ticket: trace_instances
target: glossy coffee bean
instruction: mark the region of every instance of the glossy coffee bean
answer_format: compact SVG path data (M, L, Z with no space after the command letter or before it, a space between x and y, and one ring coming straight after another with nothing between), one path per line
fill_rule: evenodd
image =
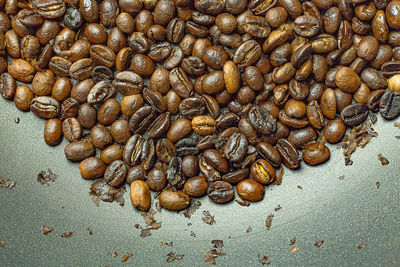
M275 178L275 170L268 161L267 161L263 159L259 159L253 163L250 168L252 176L255 180L262 184L269 184L273 182Z
M317 134L313 128L309 127L304 127L306 128L298 129L291 131L287 138L289 142L290 142L298 149L303 148L305 144L315 140L317 138Z
M138 180L145 181L146 172L143 167L142 165L137 165L135 166L130 168L127 175L126 180L127 183L130 184L134 181Z
M262 200L265 192L264 188L261 184L254 180L250 179L247 179L240 181L237 186L237 192L240 197L245 200L252 201L256 202Z
M106 169L104 174L104 178L106 182L112 186L117 186L123 183L126 177L128 171L126 166L123 161L119 160L116 160L111 163Z
M348 126L353 127L351 126L356 126L360 124L366 120L368 116L368 109L366 105L359 103L355 103L353 104L348 106L342 110L341 114L341 118L344 123Z
M155 167L148 172L147 177L147 183L150 189L150 190L158 192L165 188L165 187L167 184L168 183L166 175L160 168Z
M321 141L315 141L305 145L303 152L302 157L305 163L309 165L314 166L318 165L326 161L330 158L330 152L328 147L324 145Z
M195 176L198 175L199 171L199 161L197 157L192 155L188 155L182 158L182 171L185 176L190 178ZM186 192L190 195L192 195L187 192L187 189Z
M122 150L121 145L117 144L113 144L106 147L101 151L100 155L101 161L102 159L105 164L110 164L114 161L118 160L122 160Z
M170 189L168 189L164 191L159 195L159 201L161 206L169 210L181 210L187 208L190 204L190 197L184 192L180 190L174 191Z
M68 141L72 142L80 139L82 134L82 130L78 120L75 118L66 118L62 123L62 130L63 134Z
M33 98L30 105L30 110L36 115L42 118L48 119L56 117L59 115L61 107L60 108L60 103L56 100L50 97L45 96L41 96L39 97Z
M63 136L62 129L62 121L57 118L53 118L55 119L51 119L47 120L44 129L44 139L46 143L47 144L51 146L55 146L59 144L62 140Z
M282 161L283 164L287 167L291 169L296 169L300 167L299 155L298 151L293 144L289 141L285 139L279 139L276 144L276 148L280 154Z
M96 157L89 157L81 162L79 166L81 176L86 179L97 179L102 177L106 169L104 162L100 159Z
M64 147L64 151L65 157L69 160L73 162L79 162L94 155L95 153L95 149L93 145L90 140L84 139L81 140L72 142L68 144Z
M134 207L139 210L142 211L148 211L150 207L151 203L151 196L149 188L147 184L143 181L139 180L134 180L130 185L130 195L131 201Z
M345 134L346 130L346 126L341 119L334 119L336 120L331 120L327 122L323 130L323 135L326 141L332 144L338 143L343 137Z
M223 181L217 181L209 185L207 192L208 197L213 201L220 204L225 203L226 203L232 200L235 194L235 192L233 186L227 182Z
M382 96L380 100L379 107L379 111L382 117L388 120L390 120L394 119L399 116L400 112L400 92L394 91L386 91Z

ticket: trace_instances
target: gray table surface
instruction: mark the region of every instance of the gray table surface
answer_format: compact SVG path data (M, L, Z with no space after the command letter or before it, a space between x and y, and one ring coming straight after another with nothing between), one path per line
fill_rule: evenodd
M379 135L364 149L358 149L353 155L354 165L345 167L341 150L331 149L331 159L328 164L313 168L303 165L300 171L293 172L286 169L282 185L268 187L263 201L244 208L235 202L225 205L212 204L206 197L201 198L202 205L190 220L174 212L163 211L155 217L162 222L162 227L144 239L139 237L140 231L133 226L137 223L144 225L143 218L132 206L126 193L126 204L123 208L114 203L101 203L101 207L96 208L88 194L90 182L80 178L78 165L68 162L64 157L63 150L66 140L56 148L48 147L43 140L43 128L45 121L36 117L31 113L24 113L17 110L12 102L0 98L0 176L18 181L12 190L0 187L0 241L5 241L5 247L0 249L0 265L5 266L151 266L168 265L197 266L206 265L201 256L212 248L210 241L214 239L223 240L226 256L217 257L217 265L224 266L258 265L258 253L269 256L272 265L368 265L395 266L400 264L400 211L399 207L400 143L394 136L400 134L400 129L395 128L392 122L384 122L380 117L375 127ZM60 178L48 186L37 183L37 173L50 167ZM216 224L212 226L203 223L201 219L203 209L215 215ZM185 256L182 260L166 264L166 255L172 250ZM270 231L266 231L265 222L268 213L275 213ZM292 254L289 242L294 236L301 250ZM43 235L40 229L42 225L52 226L55 230L47 235ZM383 167L377 156L381 152L391 163ZM121 256L129 251L134 255L125 263L120 263ZM61 233L72 230L73 236L69 238L60 238ZM160 242L173 241L173 246L160 246ZM314 243L322 239L325 243L319 248L315 247ZM117 251L119 257L113 258L105 253ZM362 241L367 245L364 249L356 248ZM88 235L87 226L93 227L93 235ZM14 117L20 117L20 124L14 123ZM282 206L282 210L274 211L278 204ZM252 230L249 234L245 231L250 225ZM190 235L191 230L196 234L195 238ZM375 187L378 180L381 188ZM337 179L344 174L344 180Z

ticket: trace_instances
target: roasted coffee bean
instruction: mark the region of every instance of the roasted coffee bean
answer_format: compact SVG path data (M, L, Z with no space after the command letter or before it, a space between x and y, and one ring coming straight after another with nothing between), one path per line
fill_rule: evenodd
M368 98L367 105L368 109L374 112L378 112L379 108L379 106L380 100L382 96L386 91L387 90L376 90L371 93Z
M228 162L219 151L213 149L209 149L203 152L203 156L206 162L218 171L224 173L228 172L229 168L229 166Z
M276 28L280 26L282 24L286 22L288 15L287 11L282 7L274 7L272 8L271 8L266 12L265 17L268 23L272 28ZM271 4L275 1L265 1Z
M165 188L165 187L167 184L167 179L165 173L159 168L156 167L154 168L148 172L147 179L147 183L149 187L150 190L158 192Z
M197 157L192 155L188 155L182 158L182 170L183 174L187 177L193 177L199 174L199 161ZM192 194L187 193L190 195Z
M371 68L365 68L362 72L360 76L362 81L371 89L375 90L379 89L383 89L387 88L388 84L387 83L387 79L383 76L381 72L375 69Z
M289 141L286 139L279 139L276 144L276 148L280 154L282 161L283 164L287 167L291 169L296 169L300 167L299 154L297 150L293 144Z
M348 126L353 127L351 126L356 126L360 124L366 120L368 116L368 109L366 105L359 103L355 103L348 106L342 110L341 114L341 118L344 123Z
M152 59L149 57L145 55L141 54L136 54L132 57L130 69L137 73L137 74L145 76L150 75L153 73L155 66L155 65Z
M140 108L131 116L131 117L129 121L129 128L132 133L138 133L140 134L147 130L149 126L157 116L157 114L155 110L150 106L144 106Z
M145 181L146 173L142 165L137 165L135 166L130 168L127 174L126 178L126 182L129 184L130 184L134 181L138 180Z
M31 64L29 62L22 59L14 59L8 63L8 72L12 77L21 82L28 83L29 83L33 80L35 72L35 70Z
M97 83L105 80L112 81L114 77L113 71L109 68L102 66L95 66L92 71L91 76L95 83Z
M215 119L209 116L200 115L202 116L197 116L193 118L191 124L194 131L200 135L209 135L214 133L216 127L216 123Z
M129 139L131 135L129 129L129 124L127 120L123 118L122 118L115 120L111 125L110 132L113 138L116 143L123 144Z
M80 122L81 126L87 129L89 129L93 127L97 122L97 117L96 113L97 113L96 109L90 105L86 103L84 103L84 104L80 106L78 113L78 121Z
M390 120L394 119L398 117L400 113L400 92L394 91L386 91L382 96L380 100L379 107L379 111L383 118L387 119L385 120Z
M97 179L102 177L105 171L106 167L103 161L100 159L96 157L90 157L88 158L83 160L79 165L80 171L81 176L86 179Z
M170 114L169 112L165 112L165 113L160 114L150 125L147 131L148 136L151 138L158 138L162 136L162 135L166 133L170 125Z
M142 150L143 142L144 141L143 137L138 134L135 134L127 141L123 151L123 161L130 166L134 166L140 163Z
M64 147L64 151L65 157L69 160L73 162L79 162L94 155L95 153L95 149L93 145L90 140L84 139L76 141L75 141L68 144Z
M129 48L135 53L144 53L149 50L150 46L150 40L147 38L146 37L144 33L138 32L134 32L130 36L129 35L127 40Z
M321 29L321 26L317 18L314 17L309 15L298 16L294 21L293 26L293 30L299 35L303 37L307 37L308 38L316 36Z
M161 206L169 210L178 211L176 210L181 210L187 208L190 204L190 197L184 192L180 190L174 191L170 189L168 189L164 191L159 195L159 201Z
M46 143L47 144L51 146L55 146L59 144L62 140L63 136L62 129L62 123L60 119L56 118L52 119L47 120L44 129L44 139Z
M60 103L56 100L51 97L44 96L40 96L40 97L33 98L31 103L30 106L30 110L36 115L42 118L47 119L57 117L60 112Z
M304 147L304 145L310 142L315 140L317 138L317 134L313 128L309 127L304 128L291 131L288 137L287 136L288 141L292 143L297 149Z
M176 149L175 145L169 140L164 138L158 140L156 146L156 154L158 159L163 162L169 163L171 159L171 158L175 157L176 153Z
M160 43L152 44L150 47L150 52L149 50L148 56L154 61L159 62L169 57L172 51L172 48L170 43L166 42L162 42Z
M390 61L383 63L381 66L381 72L384 76L388 77L392 77L388 79L389 89L389 90L393 90L389 88L392 86L395 84L394 81L398 80L399 75L397 74L400 74L400 61Z
M184 54L181 48L177 46L173 48L170 54L166 59L164 62L164 67L169 70L180 66L184 58Z
M187 119L181 118L176 120L171 124L171 125L166 135L168 139L174 143L175 143L186 136L191 132L192 128L191 121Z
M167 107L166 104L164 97L159 92L153 91L147 88L144 88L143 93L142 92L145 101L151 105L155 110L161 113L165 111Z
M75 118L66 118L62 123L62 130L63 134L68 141L72 142L80 139L82 134L82 130L78 120Z
M15 79L8 73L4 73L0 75L0 95L6 99L11 99L13 98L17 88Z
M229 161L233 163L240 162L243 160L246 155L247 152L248 142L247 138L242 134L240 133L233 133L229 138L224 147L224 155Z
M90 77L94 67L93 61L92 60L88 58L84 58L77 61L73 63L70 67L69 72L69 76L74 79L79 81L84 80Z
M330 119L334 119L336 116L337 105L335 92L333 89L327 88L329 89L325 90L321 97L321 99L320 103L322 112L326 118Z
M260 58L261 54L261 48L259 44L254 40L248 40L240 45L236 51L234 55L232 61L240 67L245 67L251 65L257 61Z
M249 111L249 114L248 114L251 125L258 131L261 133L266 135L272 133L276 131L276 121L274 117L267 111L263 109L261 109L257 106L253 106Z
M265 142L261 142L257 144L257 150L258 154L269 162L273 167L277 168L280 166L281 162L281 158L279 152L270 144Z
M141 157L141 161L142 165L145 170L149 170L154 165L156 158L156 150L155 146L154 141L153 139L148 139L146 138L143 142L142 146Z
M110 164L114 161L117 160L122 160L122 149L121 145L117 144L113 144L106 147L101 151L100 155L101 161L102 159L105 164Z
M154 91L160 92L162 94L167 94L170 88L169 73L169 71L164 68L156 68L153 73L149 80L150 84L150 89Z
M104 102L115 94L115 87L108 81L102 81L93 86L90 90L87 96L87 102L90 104L96 104Z
M400 2L397 0L393 1L390 1L391 2L387 4L386 9L386 16L387 22L392 29L396 30L400 30L400 25L399 12ZM381 1L387 3L388 1ZM381 7L377 7L380 9L381 9Z
M359 88L360 84L360 77L351 69L347 67L342 67L336 72L335 77L335 82L338 88L339 88L343 91L349 93L353 93Z
M312 142L305 145L302 157L305 163L309 165L314 166L318 165L326 161L330 158L330 152L328 147L324 145L324 143L320 141L314 141L316 142Z
M184 58L181 65L182 69L187 73L192 76L198 76L202 75L205 71L206 67L205 63L199 58L198 57L190 56L191 57Z
M245 200L257 202L262 200L265 192L264 187L258 182L254 180L250 179L246 179L241 181L240 181L237 186L237 192L240 197Z
M175 91L178 95L184 98L190 97L193 93L193 84L192 82L184 71L180 68L175 68L171 70L169 74L169 78L171 86Z
M269 184L273 182L275 178L275 170L268 161L267 161L263 159L259 159L251 165L251 173L254 179L260 183L263 184Z
M332 120L328 121L323 130L323 135L326 141L332 144L338 143L343 137L345 134L346 130L346 126L341 119L334 119L336 120Z
M151 196L150 191L148 186L144 181L138 180L134 180L130 185L130 195L131 201L134 207L137 209L141 211L148 211L150 207L151 203Z
M206 194L208 189L208 186L206 178L202 176L195 176L185 181L184 187L185 191L189 196L194 197L200 197Z
M113 143L113 139L111 134L107 128L104 125L98 124L91 129L90 133L90 137L93 144L96 148L102 149L106 146Z
M217 181L209 185L207 192L208 197L213 201L220 204L225 203L226 203L232 200L235 194L232 185L227 182L223 181Z
M143 86L143 78L139 75L134 72L130 71L124 71L117 73L114 80L113 81L113 85L117 91L124 95L132 95L136 94L141 93Z
M231 184L235 184L248 177L249 169L245 168L243 169L239 169L229 173L225 174L222 176L222 180Z
M322 110L317 101L314 100L310 102L307 107L307 116L309 121L312 126L318 129L322 129L324 126L324 118Z
M206 109L205 104L202 98L198 97L191 97L184 99L179 105L179 111L185 118L192 119L197 116L202 115L205 111Z
M213 167L209 164L207 162L203 156L201 155L199 158L199 167L200 171L207 179L208 183L210 183L221 180L221 174Z
M128 171L126 166L123 161L119 160L116 160L111 163L106 169L104 174L104 178L106 182L107 182L112 186L117 186L123 183L126 177Z

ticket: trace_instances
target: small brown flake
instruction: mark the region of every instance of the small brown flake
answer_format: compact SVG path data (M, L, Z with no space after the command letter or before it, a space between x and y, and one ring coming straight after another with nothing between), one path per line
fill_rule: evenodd
M4 248L5 246L5 242L4 241L0 241L0 247Z
M246 233L250 233L252 230L251 226L249 226L246 231Z
M55 182L57 180L58 176L58 175L53 173L53 172L49 167L47 171L47 172L43 170L37 175L37 181L41 183L43 185L47 184L45 185L49 186L49 182Z
M216 223L214 217L216 216L211 215L209 211L208 210L204 210L206 211L203 211L202 216L202 221L207 224L212 225Z
M139 224L135 224L135 228L140 229L141 231L140 237L144 238L150 236L151 234L150 230L156 230L160 228L161 228L162 223L161 222L157 222L154 216L156 213L156 211L152 209L150 211L146 212L141 212L141 214L144 219L146 224L146 228L141 227Z
M190 206L187 208L179 212L179 214L183 214L185 218L186 218L190 219L191 217L201 205L201 202L197 200L193 200Z
M278 206L274 208L274 210L275 212L281 210L282 208L278 203Z
M291 254L292 254L296 252L300 251L300 247L296 246L293 246L291 250Z
M345 160L345 166L350 166L354 163L353 162L350 158L346 157Z
M303 190L303 187L299 185L296 187L301 190L302 188Z
M296 240L295 236L294 238L290 240L290 245L294 245L296 241Z
M107 252L107 255L113 257L114 258L118 256L118 253L115 251L111 253L109 252Z
M48 226L42 225L41 230L44 235L46 235L54 230L54 228Z
M358 249L362 249L366 247L366 246L365 242L363 242L358 245Z
M4 178L0 176L0 184L2 188L13 189L15 187L16 183L16 181L13 181L9 179L4 179Z
M203 260L207 263L211 265L215 265L216 263L215 258L217 257L215 256L209 252L206 253L204 253L203 256Z
M396 139L400 139L400 136L395 136Z
M381 153L378 154L378 158L380 161L382 166L388 165L389 163L388 159L384 157Z
M167 254L167 258L166 261L167 263L172 262L175 260L181 260L184 256L184 254L177 254L176 256L174 251L171 251L171 252Z
M100 204L100 201L107 202L115 202L119 203L120 206L124 206L124 204L125 200L124 195L127 191L125 187L126 186L123 186L119 188L112 187L107 185L107 182L103 179L96 181L91 184L89 195L91 195L92 196L92 200L98 208Z
M61 236L61 237L66 238L68 238L72 236L73 234L73 232L64 232Z
M400 122L394 122L394 126L400 129Z
M246 207L250 206L251 203L248 201L244 200L241 198L237 199L235 201L242 206L248 206Z
M320 247L321 247L324 242L324 240L319 240L315 242L314 245L315 246L319 248Z
M168 241L170 242L166 241L164 244L167 246L173 246L173 241Z
M89 235L92 235L93 234L92 229L92 227L90 226L86 228L89 233Z
M376 188L379 188L380 186L380 182L378 180L376 183Z
M121 258L121 262L127 262L127 260L133 256L133 254L129 252L128 252Z
M284 174L284 170L282 166L276 171L275 183L274 181L274 183L279 186L282 184L282 179Z
M194 237L198 236L192 231L190 231L190 236Z
M340 177L339 175L339 180L344 180L345 176L346 175L341 175Z
M271 261L268 256L262 256L261 258L261 254L258 254L258 259L259 257L258 262L261 263L263 265L267 264L268 266L271 262Z
M266 226L267 230L271 230L270 229L272 225L272 221L274 216L275 215L271 213L271 214L268 215L266 219Z
M20 123L20 118L18 117L14 117L14 121L17 125L18 124Z

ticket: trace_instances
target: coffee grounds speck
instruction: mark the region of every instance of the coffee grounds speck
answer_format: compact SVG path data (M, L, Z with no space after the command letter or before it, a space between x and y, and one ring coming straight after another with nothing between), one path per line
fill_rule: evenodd
M274 208L274 210L275 212L281 210L282 208L278 203L278 206Z
M179 214L183 214L185 218L186 218L190 219L194 213L198 210L201 205L201 202L197 200L193 200L191 203L191 205L187 208L183 210L179 211Z
M88 231L89 235L92 235L93 234L92 229L92 227L90 226L85 229Z
M129 258L130 259L133 255L133 254L129 252L127 252L121 259L122 264L123 262L127 262Z
M314 245L315 246L319 248L320 247L321 247L324 242L324 240L319 240L315 242Z
M44 235L46 235L54 230L54 228L48 226L42 225L41 230Z
M246 233L250 233L252 230L251 226L249 226L246 231Z
M271 262L271 261L268 256L262 256L261 258L261 254L258 254L258 259L259 257L258 262L261 263L263 265L267 264L268 266Z
M340 175L338 179L340 180L344 180L345 176L346 175L341 175L341 177Z
M389 164L389 162L387 158L385 157L380 153L378 155L379 162L380 161L382 166L385 166Z
M271 214L268 215L266 219L266 227L268 231L269 231L272 225L272 221L274 216L275 215L271 213Z
M237 199L234 201L237 202L239 205L249 207L251 203L249 201L245 200L244 200L241 198Z
M363 242L359 244L357 248L360 249L362 249L366 247L366 246L365 242Z
M292 245L294 245L296 241L296 240L295 236L293 239L291 239L289 244Z
M301 250L300 247L296 246L293 246L291 250L291 254L292 254Z
M0 241L0 247L4 248L5 246L5 242L4 241Z
M55 182L58 178L59 176L53 172L49 167L47 170L47 172L43 170L37 175L37 180L40 184L49 186L50 181L51 182Z
M111 253L109 252L107 252L107 255L114 258L118 256L118 253L115 251Z
M184 256L184 254L176 254L176 256L174 251L172 251L168 253L167 256L166 262L169 263L174 261L175 260L182 260L182 259Z
M202 216L202 221L207 224L212 225L214 225L216 223L214 217L216 216L212 216L208 210L204 210L206 211L203 211Z
M17 182L9 179L4 179L4 178L0 176L0 184L2 188L13 189L15 187L16 183Z
M65 238L69 238L70 237L73 235L73 232L63 232L65 233L61 234L61 237Z
M379 188L380 186L380 182L378 180L376 183L376 188Z

